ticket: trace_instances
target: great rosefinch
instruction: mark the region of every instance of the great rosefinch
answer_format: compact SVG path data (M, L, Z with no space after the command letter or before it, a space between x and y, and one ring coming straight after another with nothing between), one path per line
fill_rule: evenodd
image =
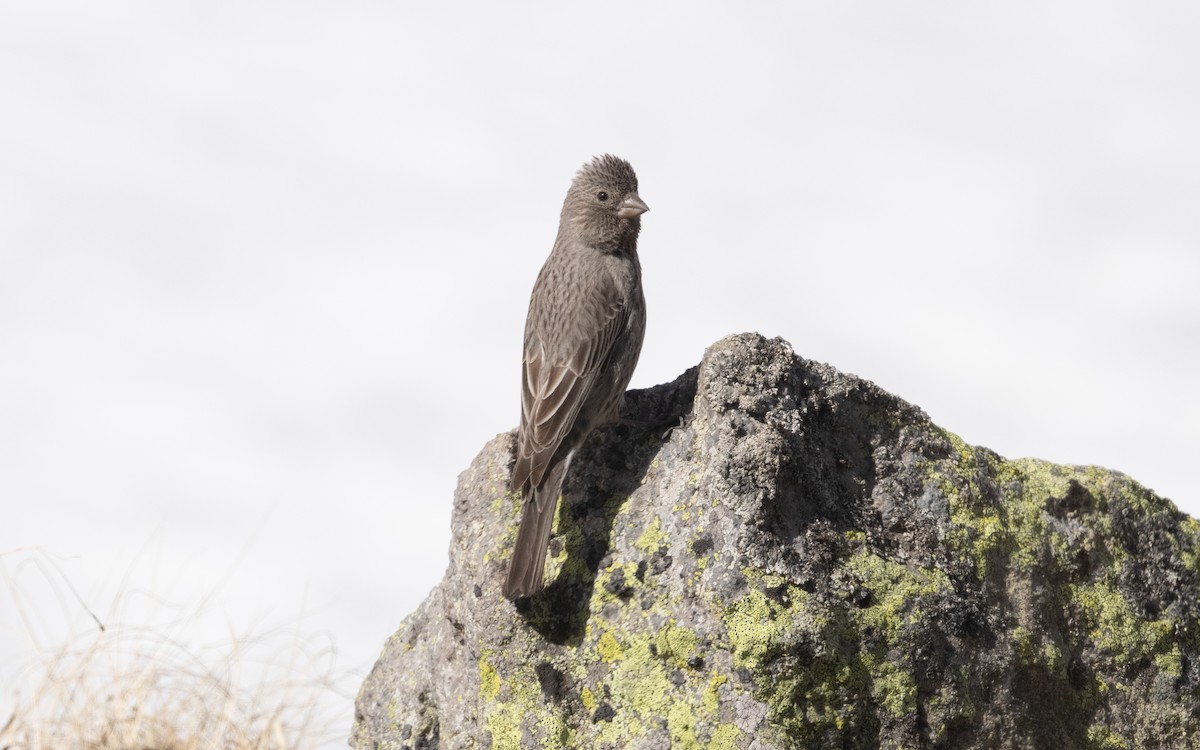
M526 321L522 376L521 418L511 486L523 494L523 511L503 592L510 599L532 595L542 588L545 558L553 519L563 480L575 451L596 426L617 420L623 396L639 356L645 328L645 307L637 249L641 214L649 209L637 194L637 177L628 162L607 154L584 166L575 177L564 201L556 241L534 284Z

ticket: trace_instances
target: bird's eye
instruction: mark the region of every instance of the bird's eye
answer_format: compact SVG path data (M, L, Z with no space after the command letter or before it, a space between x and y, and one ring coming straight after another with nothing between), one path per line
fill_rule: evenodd
M602 202L607 201L609 197L608 193L604 191L597 192L597 199Z

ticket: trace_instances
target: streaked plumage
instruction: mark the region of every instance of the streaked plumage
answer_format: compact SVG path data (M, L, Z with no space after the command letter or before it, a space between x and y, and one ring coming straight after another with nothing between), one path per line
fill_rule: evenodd
M576 176L563 203L556 242L534 285L526 323L522 374L521 419L511 486L524 497L523 512L503 593L511 599L531 595L542 588L545 557L553 519L562 483L574 452L595 427L617 419L621 402L639 355L645 329L645 307L636 245L642 213L649 209L637 194L637 177L628 162L606 154L585 165Z

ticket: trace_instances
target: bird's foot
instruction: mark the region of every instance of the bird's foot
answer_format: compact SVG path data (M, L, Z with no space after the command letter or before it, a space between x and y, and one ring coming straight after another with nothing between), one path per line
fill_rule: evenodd
M680 415L676 424L673 420L645 420L632 417L624 416L619 419L617 423L622 425L646 429L654 429L669 425L669 428L661 434L661 439L667 440L675 430L680 429L686 426L687 420L686 415Z

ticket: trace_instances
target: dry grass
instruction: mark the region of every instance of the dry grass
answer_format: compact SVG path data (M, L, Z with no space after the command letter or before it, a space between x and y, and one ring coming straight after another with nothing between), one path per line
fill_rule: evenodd
M222 643L206 644L187 639L188 622L179 620L140 625L146 618L120 616L87 619L81 634L48 647L38 618L7 569L0 564L0 571L13 599L32 654L15 678L19 687L7 691L12 700L11 712L0 707L0 750L297 750L344 745L349 717L328 715L330 704L338 705L334 670L335 650L328 638L302 637L297 628L277 629L249 637L231 633ZM77 611L82 605L64 577L60 584L71 592Z

